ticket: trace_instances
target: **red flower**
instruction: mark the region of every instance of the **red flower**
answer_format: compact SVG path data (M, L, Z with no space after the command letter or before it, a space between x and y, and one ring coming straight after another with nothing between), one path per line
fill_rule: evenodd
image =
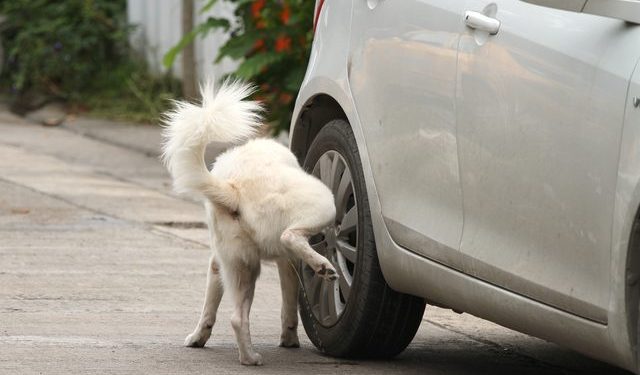
M264 39L258 39L254 44L254 49L256 50L260 50L264 48L265 44Z
M291 49L291 39L290 37L281 35L276 40L275 48L276 52L280 52L287 51Z
M266 28L266 24L264 20L259 20L256 24L256 28L259 29L264 29Z
M285 92L283 92L280 94L279 101L283 104L288 104L293 100L293 96L289 93Z
M290 9L288 5L289 4L284 3L283 8L280 14L280 18L283 24L285 25L289 22L290 16Z
M251 11L254 18L260 18L261 14L261 10L264 8L266 0L255 0L251 5Z

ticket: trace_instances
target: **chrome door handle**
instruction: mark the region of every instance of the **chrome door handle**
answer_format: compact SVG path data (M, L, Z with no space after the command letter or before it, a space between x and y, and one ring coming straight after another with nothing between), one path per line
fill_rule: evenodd
M473 11L466 11L465 13L464 20L466 25L471 28L488 32L490 35L494 35L498 33L500 26L500 21L494 18L485 15L479 12Z

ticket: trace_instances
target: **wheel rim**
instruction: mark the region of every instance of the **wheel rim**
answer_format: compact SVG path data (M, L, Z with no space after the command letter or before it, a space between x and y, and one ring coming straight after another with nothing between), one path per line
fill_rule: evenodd
M358 216L356 199L351 172L344 158L335 151L327 151L318 160L313 168L312 174L321 180L325 185L329 187L334 195L336 210L336 217L334 225L311 238L310 243L314 250L326 257L335 266L340 279L333 281L328 281L316 276L313 270L306 265L303 269L303 285L310 308L316 319L324 326L331 326L338 321L344 310L352 288L356 265L358 242Z

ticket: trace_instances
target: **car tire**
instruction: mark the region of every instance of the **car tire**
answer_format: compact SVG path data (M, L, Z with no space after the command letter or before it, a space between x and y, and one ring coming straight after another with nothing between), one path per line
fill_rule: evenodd
M387 284L382 273L377 254L363 173L356 141L349 124L343 120L334 120L325 125L320 131L309 148L303 165L307 171L320 177L326 184L329 179L322 175L322 165L330 165L326 158L333 162L331 171L340 169L336 164L344 163L344 170L340 182L334 181L329 186L336 196L336 224L323 233L310 239L312 246L331 261L343 281L328 281L319 279L307 266L301 264L299 271L302 276L302 283L300 295L300 315L305 330L312 343L321 351L331 356L354 358L391 358L404 350L416 334L424 313L425 303L423 299L394 291ZM356 229L340 241L340 229L342 224L347 224L347 214L353 215L352 209L357 212ZM351 178L352 196L341 201L339 195L346 195L335 186L343 183L347 169ZM351 242L350 249L356 248L355 256L351 255L354 262L347 261L340 249L350 244L344 242ZM331 250L331 229L334 233L335 249ZM334 308L340 314L323 313ZM330 305L341 305L335 308Z

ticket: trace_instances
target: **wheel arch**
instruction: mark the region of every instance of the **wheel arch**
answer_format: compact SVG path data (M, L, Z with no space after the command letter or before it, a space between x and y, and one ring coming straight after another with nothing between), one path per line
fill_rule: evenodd
M625 359L629 364L628 368L638 373L640 366L640 178L640 155L637 151L640 138L640 129L637 125L640 115L632 100L640 93L640 61L636 56L634 69L628 85L620 147L620 151L613 220L611 266L611 293L609 313L611 318L609 322L610 333L619 352L623 353Z
M349 123L346 113L340 105L334 98L327 94L317 94L306 101L303 105L297 117L293 122L291 138L291 150L298 159L299 163L303 163L309 147L317 135L324 126L332 120L343 119Z

